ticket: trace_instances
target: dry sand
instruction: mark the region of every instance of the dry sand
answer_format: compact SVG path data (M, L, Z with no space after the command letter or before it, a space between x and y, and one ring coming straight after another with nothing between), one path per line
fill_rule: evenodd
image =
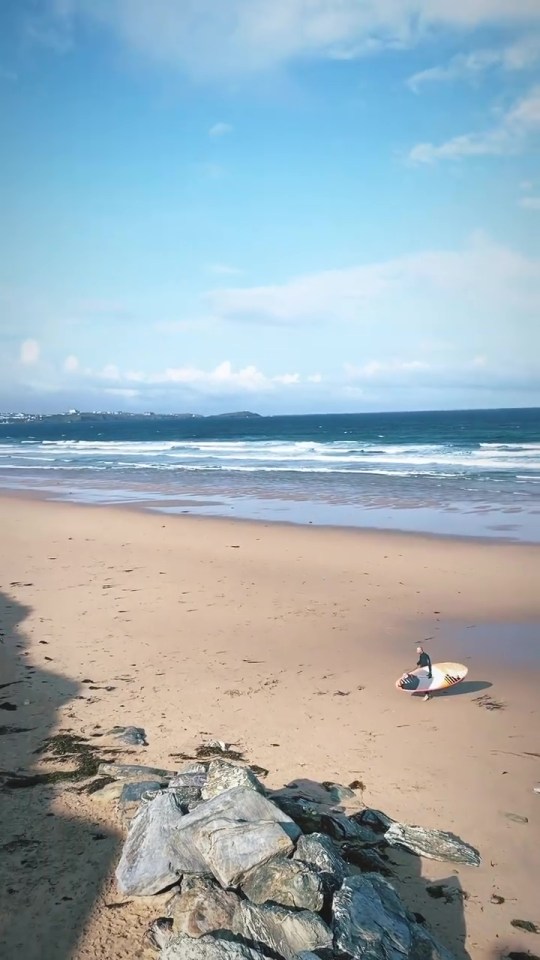
M532 788L540 780L539 665L513 669L483 648L475 653L473 624L540 621L540 548L387 534L160 516L124 509L96 508L4 498L0 501L1 549L0 682L0 698L18 708L0 713L1 724L24 729L0 737L1 770L32 771L43 739L62 728L89 735L122 723L144 726L151 745L128 757L133 762L175 766L170 756L213 737L240 744L248 759L269 769L272 786L303 776L314 780L363 781L365 802L403 821L453 831L482 851L481 868L459 868L393 853L407 905L426 916L439 937L460 958L495 958L510 949L540 953L540 937L512 929L513 917L539 922L540 798ZM112 806L61 785L0 792L0 918L3 955L20 960L115 959L147 956L142 935L148 920L161 913L163 898L124 903L115 888L113 874L122 834ZM425 638L434 661L468 657L469 680L451 694L427 702L395 691L394 679L416 662L415 643ZM426 895L425 883L450 878L468 895L448 904ZM463 624L462 648L450 650L441 637L451 621ZM499 906L489 902L493 892L506 898ZM507 812L528 818L527 824L508 819ZM484 696L501 707L486 709Z

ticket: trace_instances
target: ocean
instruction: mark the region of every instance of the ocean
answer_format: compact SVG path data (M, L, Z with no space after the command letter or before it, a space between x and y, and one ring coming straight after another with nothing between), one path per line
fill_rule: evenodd
M92 422L46 419L0 422L0 489L32 491L38 496L87 503L128 503L159 511L289 522L387 529L540 542L540 409L256 417L171 418L156 416Z

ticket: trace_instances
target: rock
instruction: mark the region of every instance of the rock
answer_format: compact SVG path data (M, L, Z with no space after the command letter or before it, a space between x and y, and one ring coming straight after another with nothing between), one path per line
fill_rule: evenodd
M233 932L246 940L262 945L270 951L273 955L277 954L287 960L293 960L298 953L331 946L332 934L329 928L316 913L305 911L292 912L282 907L271 904L257 906L245 901L241 901L234 919Z
M357 801L358 797L354 790L350 787L332 782L325 781L322 785L328 793L332 802L338 803L345 802L350 800Z
M134 896L150 896L163 890L177 881L178 876L169 847L171 837L183 817L174 793L164 792L159 794L150 802L144 804L132 822L116 872L118 886L123 894Z
M458 837L450 833L436 830L429 830L416 826L409 826L397 823L393 823L384 835L385 841L391 846L398 846L418 855L429 859L469 864L475 866L480 866L480 856L477 850L465 843Z
M151 924L146 933L147 938L154 947L162 950L173 936L173 923L172 919L165 917L160 917Z
M193 763L180 771L173 776L169 783L170 787L174 788L185 787L197 788L201 790L205 783L207 778L207 774L208 764L200 763Z
M359 823L353 818L304 798L291 795L286 791L271 793L272 800L290 817L298 824L303 832L307 834L315 833L324 833L335 839L359 839L365 842L375 842L377 839L371 830Z
M393 872L387 864L383 854L373 847L366 845L360 841L353 840L343 841L340 845L340 850L346 862L358 867L365 872L372 872L379 873L384 876L392 876Z
M540 784L538 784L533 787L533 792L536 794L540 794Z
M151 780L136 781L120 782L121 790L119 801L122 804L126 804L140 801L150 793L156 793L160 791L162 786L161 782L155 779Z
M326 889L332 892L340 887L348 871L347 866L340 854L337 846L332 839L322 834L313 833L309 835L300 837L293 857L303 862L319 873Z
M221 818L215 818L203 825L199 833L198 846L204 860L223 887L233 887L242 883L246 876L253 868L265 863L272 858L292 852L294 843L277 822L265 821L247 823L243 821Z
M224 939L208 935L195 939L182 935L178 935L169 940L162 951L159 960L273 960L270 956L260 949L248 946L232 939Z
M239 900L234 893L224 891L212 881L202 877L185 877L182 882L180 895L175 897L173 907L174 931L195 938L221 930L227 930L232 927L233 919Z
M359 960L437 960L453 960L448 951L437 944L423 926L410 920L402 903L396 892L388 882L375 873L346 878L340 891L335 894L333 905L334 953Z
M252 902L258 904L270 902L283 906L317 912L323 909L324 901L324 886L320 874L307 864L297 860L280 857L269 861L251 871L242 884L242 891Z
M249 768L222 760L212 760L209 765L206 782L202 785L202 799L210 799L232 788L243 786L264 794L264 789L256 777Z
M132 726L126 727L116 727L110 732L114 737L123 743L134 746L148 746L146 734L143 728Z
M360 824L371 829L376 834L384 834L395 821L394 821L385 814L380 811L371 808L367 808L357 813L352 815L351 819Z
M104 762L99 765L98 772L103 775L111 776L118 780L135 780L154 779L158 780L162 783L168 783L175 774L173 772L157 768L135 765L110 762Z
M300 833L298 827L274 804L251 788L235 787L201 804L180 820L170 840L170 854L178 873L209 874L210 870L199 847L199 842L206 827L217 820L223 819L241 822L245 825L267 821L278 824L291 840L296 840Z

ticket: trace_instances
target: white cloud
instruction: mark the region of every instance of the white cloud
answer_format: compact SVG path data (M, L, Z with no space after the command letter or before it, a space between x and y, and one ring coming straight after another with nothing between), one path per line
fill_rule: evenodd
M61 0L50 0L55 20L67 37L79 18L92 21L111 31L131 49L149 60L179 69L198 79L211 79L259 72L305 57L349 58L369 54L380 49L411 46L438 29L472 30L480 26L508 25L522 28L540 22L540 6L536 0L470 0L466 3L453 0L295 0L223 0L218 4L213 0Z
M459 315L473 304L475 311L492 309L499 313L506 308L516 311L540 310L540 262L492 242L479 234L461 251L426 251L385 261L298 277L280 285L256 287L238 287L219 289L207 294L213 313L227 320L281 325L342 321L370 325L382 309L410 317L411 322L433 311L435 317L452 308ZM435 334L436 326L432 320L430 335Z
M521 152L531 136L540 130L540 86L533 88L502 116L497 125L483 132L460 135L438 145L427 142L416 145L409 153L409 161L420 164L429 164L441 160L460 160L466 157L479 156L495 156Z
M79 367L79 361L77 357L73 355L69 355L64 362L64 371L70 373L74 373L78 371Z
M140 389L161 386L173 386L188 387L196 391L214 394L228 394L236 392L254 393L272 390L279 386L293 386L300 383L301 379L299 373L289 373L270 375L264 373L253 364L235 370L230 361L223 361L214 368L207 370L192 366L170 367L158 372L149 374L137 371L121 372L116 365L108 365L97 375L99 379L113 381L123 385L119 389L133 389L133 384L137 384ZM88 370L87 375L92 379L93 373Z
M474 81L490 70L497 68L508 71L519 71L531 68L540 60L540 33L528 36L507 47L499 49L478 49L466 54L459 54L451 58L447 64L434 66L416 73L408 79L407 84L416 94L425 86L432 83L450 82L459 80Z
M229 134L233 131L233 127L229 124L224 122L217 122L209 129L208 133L211 138L219 138L225 136Z
M519 199L519 206L526 209L534 211L540 211L540 196L524 196Z
M27 339L21 344L20 353L20 362L24 365L30 366L34 365L38 362L40 355L40 344L34 339Z

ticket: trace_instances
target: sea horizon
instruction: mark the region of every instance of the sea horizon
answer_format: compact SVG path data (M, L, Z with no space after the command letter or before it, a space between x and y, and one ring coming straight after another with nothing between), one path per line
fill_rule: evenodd
M396 413L257 415L247 413L193 417L91 415L73 414L0 423L0 490L32 492L56 499L95 504L130 503L161 512L234 517L246 519L395 530L446 535L484 537L532 542L540 542L540 408L502 408L447 411L401 411Z

